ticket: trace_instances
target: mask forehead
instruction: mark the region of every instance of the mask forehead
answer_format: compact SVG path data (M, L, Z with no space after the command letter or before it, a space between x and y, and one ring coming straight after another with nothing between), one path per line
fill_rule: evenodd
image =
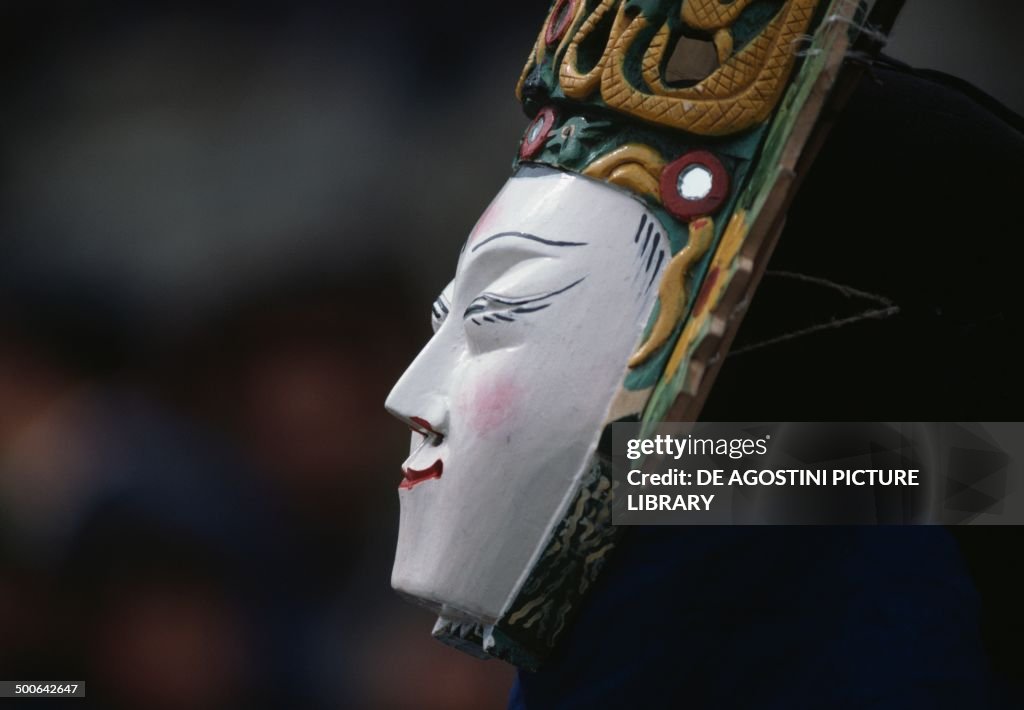
M455 283L460 298L471 292L480 284L474 272L483 271L484 279L502 274L522 261L537 260L533 270L555 271L544 260L562 262L565 269L577 268L586 271L591 279L607 279L634 267L652 254L660 254L663 260L669 247L664 228L642 202L623 192L608 189L596 182L566 173L549 171L520 171L527 174L509 181L471 233L459 261ZM614 298L618 292L610 286L599 292ZM521 269L525 275L532 270Z

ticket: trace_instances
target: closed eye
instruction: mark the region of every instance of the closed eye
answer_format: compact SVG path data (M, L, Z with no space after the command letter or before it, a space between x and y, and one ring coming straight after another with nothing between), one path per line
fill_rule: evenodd
M471 302L464 312L464 318L470 320L478 326L485 322L490 323L514 322L518 317L546 309L551 305L550 300L556 296L565 293L583 281L587 277L582 277L576 281L562 288L540 294L522 297L513 297L487 292L483 293Z

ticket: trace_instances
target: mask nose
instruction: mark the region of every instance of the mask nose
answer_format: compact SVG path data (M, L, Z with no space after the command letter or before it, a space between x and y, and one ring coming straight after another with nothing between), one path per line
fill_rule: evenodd
M435 377L431 377L422 371L420 364L426 350L413 363L400 378L386 399L385 408L389 413L417 432L426 436L440 439L448 435L449 409L446 396L437 390L438 380L435 373L444 371L432 368Z

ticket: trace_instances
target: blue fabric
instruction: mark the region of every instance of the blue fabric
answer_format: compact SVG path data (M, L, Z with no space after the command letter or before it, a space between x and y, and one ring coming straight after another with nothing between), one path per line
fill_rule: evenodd
M659 528L632 528L555 654L538 673L520 672L510 699L510 708L782 708L991 708L989 672L980 641L977 598L954 541L944 528Z

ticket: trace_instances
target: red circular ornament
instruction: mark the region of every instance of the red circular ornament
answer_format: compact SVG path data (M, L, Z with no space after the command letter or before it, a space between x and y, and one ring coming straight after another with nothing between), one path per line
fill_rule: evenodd
M545 144L556 119L555 110L551 107L543 107L538 113L526 130L524 137L522 141L519 154L521 159L528 160L538 153Z
M662 172L660 182L660 190L663 204L668 211L678 218L688 222L699 217L711 215L720 208L728 196L730 188L730 180L728 172L717 157L708 151L693 151L666 166Z
M558 0L550 15L550 19L545 30L545 43L549 47L559 42L565 35L570 25L576 14L576 11L579 0Z

